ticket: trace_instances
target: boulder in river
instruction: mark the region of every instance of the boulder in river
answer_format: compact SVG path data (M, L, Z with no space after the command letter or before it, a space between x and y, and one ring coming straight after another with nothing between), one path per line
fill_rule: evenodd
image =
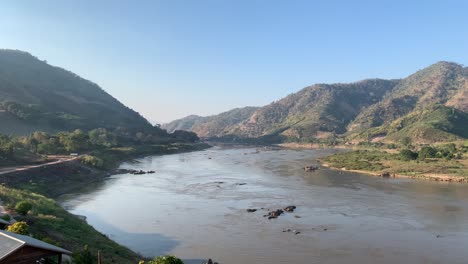
M318 169L318 167L316 166L310 165L312 166L308 166L304 167L304 170L307 171L314 171Z
M284 208L284 211L289 212L294 212L294 211L296 208L296 206L292 205L290 206L288 206Z
M258 210L256 209L248 209L245 211L250 212L255 212Z
M285 212L281 209L276 209L278 210L271 211L266 215L264 215L264 217L268 217L268 219L275 219Z

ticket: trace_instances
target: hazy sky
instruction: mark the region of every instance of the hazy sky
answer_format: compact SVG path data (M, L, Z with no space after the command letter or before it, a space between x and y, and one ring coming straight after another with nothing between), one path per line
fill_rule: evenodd
M164 122L191 114L208 115L243 106L266 104L314 83L349 82L371 77L390 78L403 77L440 60L468 63L468 1L413 1L405 0L373 1L315 1L195 0L139 1L55 0L2 0L0 4L0 47L27 51L51 64L68 69L87 79L94 81L115 97L153 121Z

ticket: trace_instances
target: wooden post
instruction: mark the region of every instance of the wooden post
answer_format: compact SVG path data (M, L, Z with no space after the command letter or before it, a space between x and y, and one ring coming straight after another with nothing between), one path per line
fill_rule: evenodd
M101 264L101 253L99 249L98 252L98 264Z
M58 257L58 264L62 264L62 254L59 254Z

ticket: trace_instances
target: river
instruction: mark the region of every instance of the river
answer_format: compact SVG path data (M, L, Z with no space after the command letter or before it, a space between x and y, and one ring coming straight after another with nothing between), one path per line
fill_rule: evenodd
M164 254L174 254L184 259L188 263L198 263L209 257L223 264L246 263L308 263L468 263L468 184L440 183L407 179L388 179L321 168L314 172L305 172L302 167L316 163L316 158L336 152L330 149L309 150L238 148L215 147L204 151L161 156L153 156L122 164L121 168L155 170L155 174L135 175L125 174L112 176L100 183L62 198L60 203L72 213L86 216L88 223L114 240L147 257ZM263 216L271 209L282 208L289 205L297 206L296 211L270 220ZM255 212L246 212L248 208L260 209ZM301 233L282 232L288 229Z

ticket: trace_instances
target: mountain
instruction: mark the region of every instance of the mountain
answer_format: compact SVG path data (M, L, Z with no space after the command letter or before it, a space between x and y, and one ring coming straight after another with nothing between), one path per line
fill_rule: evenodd
M148 130L153 129L151 124L139 114L121 103L95 84L61 68L52 66L25 52L14 50L0 50L0 133L11 134L27 134L37 130L52 132L64 130L70 130L78 128L87 130L99 127L104 128L113 128L120 127L132 130Z
M380 102L375 104L361 112L357 118L349 125L348 130L351 131L361 130L381 125L385 123L396 119L418 109L422 109L431 105L438 104L447 105L462 111L468 111L468 85L467 70L458 64L447 62L439 62L429 67L419 71L400 81L398 85Z
M238 124L246 121L258 108L256 107L246 107L242 108L238 108L212 116L204 117L193 115L173 121L167 124L163 124L162 128L167 130L170 134L176 130L186 130L195 132L200 137L206 138L211 137L219 137L234 134L233 128Z
M188 129L196 133L201 137L216 137L235 136L243 138L258 138L264 136L280 134L291 137L322 137L331 133L345 133L346 125L354 119L363 108L379 101L387 91L391 90L398 81L374 79L349 84L319 84L307 87L300 91L268 105L260 108L251 107L232 110L221 114L208 117L191 116L163 125L163 128L172 128L176 127ZM184 125L193 122L191 126Z
M444 141L468 137L463 131L466 127L466 117L468 113L468 69L458 64L449 62L439 62L402 79L392 80L370 79L348 84L318 84L310 86L270 104L254 110L250 116L245 116L236 123L231 122L227 125L219 121L220 115L210 116L210 126L203 126L207 120L202 117L190 117L173 122L172 125L179 124L180 128L198 133L200 137L238 139L259 139L272 136L277 140L307 141L341 137L356 141L379 140L397 141L402 137L408 137L420 142ZM195 125L182 127L181 120L191 120ZM198 127L205 127L201 131Z

